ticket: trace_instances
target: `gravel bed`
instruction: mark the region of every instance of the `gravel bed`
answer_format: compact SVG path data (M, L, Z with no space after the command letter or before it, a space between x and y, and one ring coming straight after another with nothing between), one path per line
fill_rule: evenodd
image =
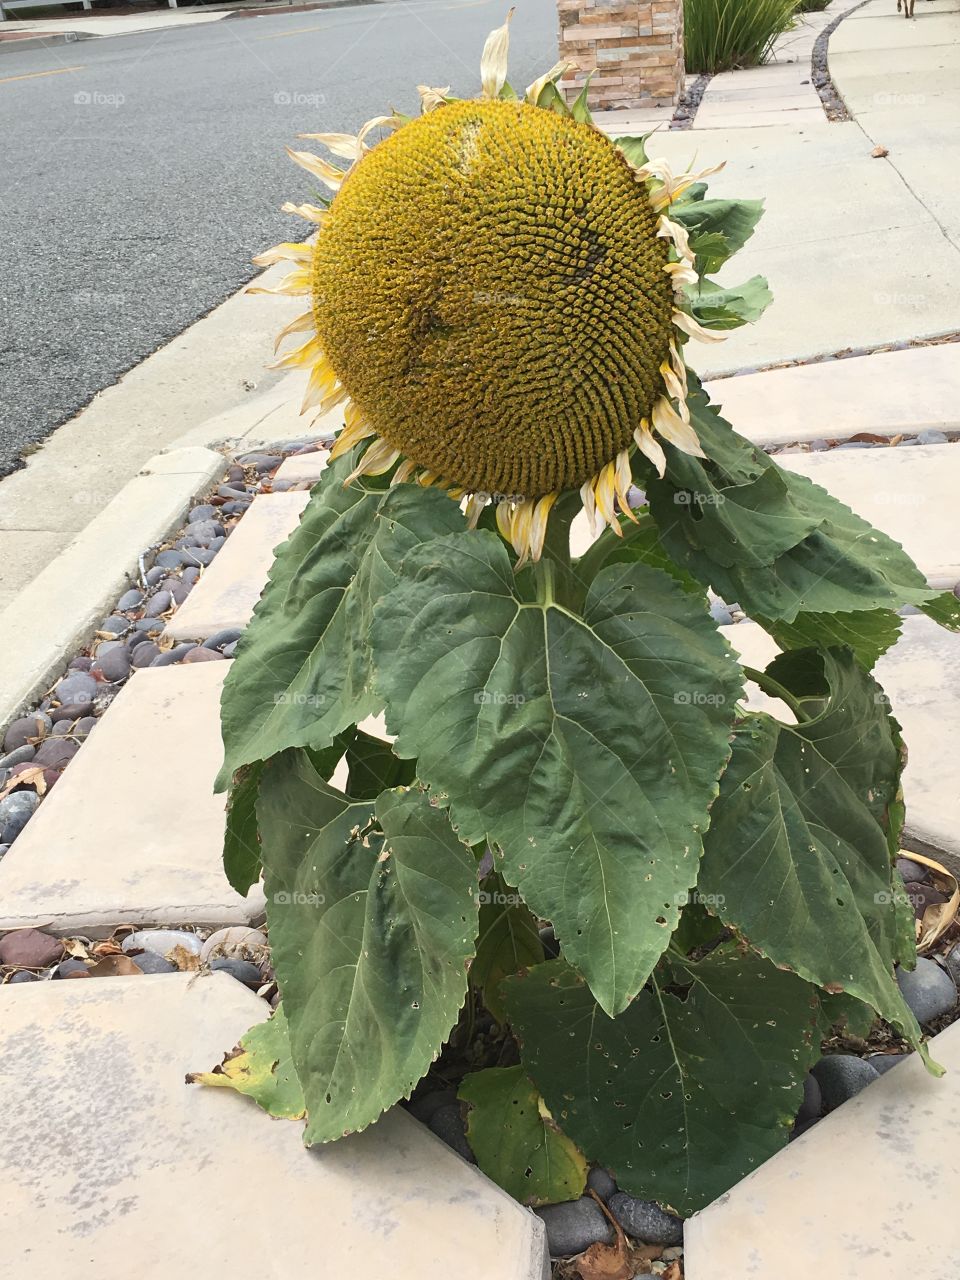
M828 49L830 37L842 21L865 4L867 0L860 1L839 14L820 33L814 45L811 58L812 79L817 90L829 122L847 122L850 118L845 105L830 76L828 62Z

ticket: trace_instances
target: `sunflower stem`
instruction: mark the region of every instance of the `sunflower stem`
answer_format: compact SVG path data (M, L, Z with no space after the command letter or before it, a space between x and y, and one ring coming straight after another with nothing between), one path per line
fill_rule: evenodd
M747 678L757 684L763 692L770 696L782 700L794 714L798 722L808 721L812 718L796 697L779 682L767 673L744 665L744 673Z
M537 561L534 566L535 578L537 586L537 599L539 603L547 607L555 603L556 599L555 591L556 581L555 572L556 566L551 559L545 557Z

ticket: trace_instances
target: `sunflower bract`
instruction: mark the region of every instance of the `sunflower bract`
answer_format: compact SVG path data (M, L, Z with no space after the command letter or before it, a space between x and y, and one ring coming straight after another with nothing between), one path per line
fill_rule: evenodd
M611 142L594 128L518 101L451 102L405 126L365 155L343 184L318 237L313 266L314 317L321 346L363 418L401 454L465 491L536 496L580 486L631 444L634 432L663 391L659 368L669 354L673 287L664 269L669 252L644 188Z

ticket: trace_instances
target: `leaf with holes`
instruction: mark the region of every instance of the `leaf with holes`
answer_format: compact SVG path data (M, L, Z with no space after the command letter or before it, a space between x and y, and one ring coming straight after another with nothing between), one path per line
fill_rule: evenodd
M213 1087L225 1087L252 1098L261 1108L276 1118L302 1119L306 1113L304 1095L292 1061L288 1026L282 1006L278 1006L270 1018L255 1025L242 1037L237 1050L225 1057L223 1063L210 1072L192 1073L186 1077L188 1083L198 1083Z
M258 807L273 961L289 1023L292 1054L308 1105L307 1143L322 1143L366 1127L396 1101L407 1096L432 1063L456 1021L466 991L467 969L477 932L476 861L450 828L446 813L419 790L392 790L373 800L355 801L325 784L304 751L292 750L272 759L263 770Z
M739 930L773 962L830 991L843 991L869 1004L919 1047L920 1031L893 978L894 964L915 959L912 923L897 910L890 810L897 803L901 762L899 735L887 712L881 687L859 667L849 650L805 651L783 654L769 669L781 685L819 710L802 723L788 726L764 714L748 716L736 729L732 759L724 775L707 837L698 890L714 902L722 922Z
M645 989L622 1014L612 1020L600 1009L582 978L561 960L548 962L503 983L509 1017L520 1042L523 1066L543 1096L555 1120L588 1157L608 1166L622 1189L637 1197L657 1199L685 1215L705 1206L783 1146L803 1095L803 1077L820 1053L816 989L757 955L727 942L696 963L670 952Z
M418 776L444 796L461 837L472 846L488 839L500 847L503 876L519 888L532 911L553 923L566 955L587 977L602 1006L615 1013L627 1005L657 963L696 875L703 831L729 749L729 735L742 685L741 671L702 602L684 593L668 575L640 564L615 565L596 576L579 616L548 594L540 601L522 596L503 543L488 533L440 538L407 557L401 580L375 611L374 644L381 657L377 674L398 756L417 757Z
M573 1142L561 1132L521 1066L493 1068L466 1075L457 1096L468 1105L467 1137L481 1170L520 1203L531 1206L575 1200L584 1192L587 1168L585 1158Z

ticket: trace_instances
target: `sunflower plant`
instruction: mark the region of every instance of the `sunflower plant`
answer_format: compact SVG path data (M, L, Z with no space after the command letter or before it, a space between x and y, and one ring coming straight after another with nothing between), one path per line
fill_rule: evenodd
M481 1016L514 1051L507 1065L482 1064L460 1084L476 1154L485 1170L530 1204L580 1195L588 1158L611 1168L623 1189L688 1213L715 1197L785 1142L823 1036L840 1021L862 1028L878 1015L923 1053L920 1029L898 991L893 966L914 964L914 926L894 865L902 821L900 732L870 667L898 637L898 609L909 603L956 627L957 617L897 545L805 478L786 472L721 418L685 361L690 340L713 342L760 315L771 295L759 276L736 288L710 278L753 234L760 204L708 197L702 174L675 173L639 139L610 140L592 124L584 93L569 107L558 90L562 62L520 94L506 82L507 24L487 38L478 101L421 85L422 114L380 116L355 136L315 134L334 159L292 152L333 198L287 208L316 225L313 242L283 244L259 260L294 264L279 292L308 296L309 308L280 335L306 335L279 363L309 369L306 410L342 409L343 427L297 531L281 549L223 690L224 788L229 790L225 869L241 894L263 877L281 1010L207 1081L239 1088L279 1115L307 1115L306 1143L326 1143L362 1129L415 1090L450 1039ZM709 588L747 611L783 650L766 671L744 670L709 613ZM747 677L778 702L756 711L744 691Z

